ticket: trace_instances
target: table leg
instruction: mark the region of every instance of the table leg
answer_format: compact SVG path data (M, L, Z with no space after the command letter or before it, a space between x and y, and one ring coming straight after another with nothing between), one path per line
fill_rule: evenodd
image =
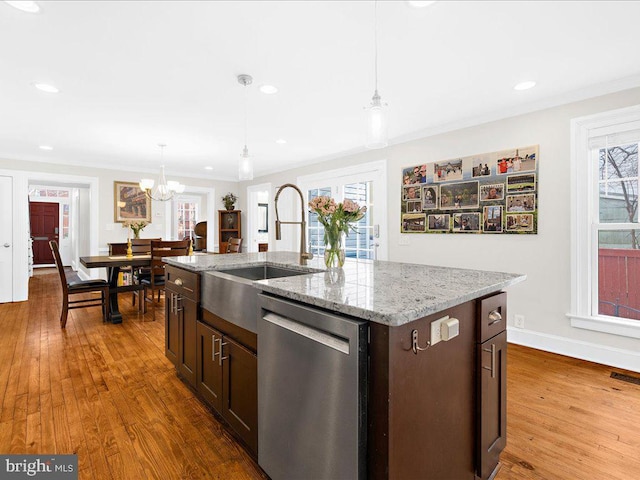
M118 284L118 278L120 271L119 265L114 267L108 267L108 273L110 288L109 300L110 304L110 313L109 318L111 323L115 324L122 323L122 315L119 310L118 299L118 290L117 292Z

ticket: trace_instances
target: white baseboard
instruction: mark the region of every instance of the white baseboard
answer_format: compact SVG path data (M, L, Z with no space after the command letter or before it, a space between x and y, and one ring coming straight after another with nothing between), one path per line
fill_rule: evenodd
M512 327L508 327L507 336L508 342L533 348L619 368L640 373L640 352L599 345L587 342Z

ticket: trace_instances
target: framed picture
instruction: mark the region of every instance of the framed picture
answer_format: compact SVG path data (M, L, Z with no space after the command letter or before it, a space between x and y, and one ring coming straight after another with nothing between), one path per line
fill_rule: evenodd
M138 183L114 181L114 221L122 223L129 221L144 221L151 222L151 200L139 187Z

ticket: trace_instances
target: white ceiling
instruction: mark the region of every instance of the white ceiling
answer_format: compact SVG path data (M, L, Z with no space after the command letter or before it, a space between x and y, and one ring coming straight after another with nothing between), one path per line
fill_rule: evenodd
M248 90L249 120L249 150L256 163L256 176L364 149L363 109L373 95L373 1L312 1L251 2L127 1L46 1L38 14L23 13L0 1L0 158L51 162L122 169L156 171L160 163L159 143L166 143L165 160L168 174L235 179L244 133L244 89L235 77L246 72L255 78ZM392 142L418 137L427 133L640 85L640 64L638 60L640 1L441 2L424 9L414 9L402 1L378 2L379 90L390 111L390 138ZM54 83L62 92L48 95L32 87L35 82ZM531 78L539 83L532 91L514 91L513 85ZM277 95L266 96L257 90L264 83L279 87ZM44 144L55 147L48 153L37 148ZM274 143L279 137L288 140L284 146Z

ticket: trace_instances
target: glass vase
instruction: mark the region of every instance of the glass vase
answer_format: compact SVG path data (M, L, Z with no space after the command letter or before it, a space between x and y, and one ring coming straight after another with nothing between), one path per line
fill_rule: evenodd
M325 265L328 269L335 268L339 268L343 267L345 260L345 251L343 244L342 235L338 234L332 238L329 238L325 245L324 259Z

